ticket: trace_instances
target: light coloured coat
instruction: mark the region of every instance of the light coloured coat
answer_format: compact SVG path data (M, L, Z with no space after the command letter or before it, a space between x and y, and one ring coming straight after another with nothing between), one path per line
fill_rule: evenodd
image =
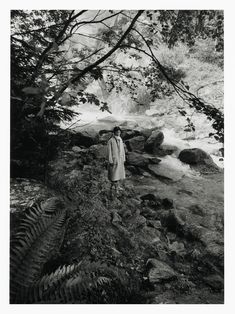
M125 151L123 142L121 138L122 137L118 137L112 136L108 142L108 158L109 164L108 173L108 177L110 181L116 181L120 180L125 179L125 172L124 163L126 159L125 158Z

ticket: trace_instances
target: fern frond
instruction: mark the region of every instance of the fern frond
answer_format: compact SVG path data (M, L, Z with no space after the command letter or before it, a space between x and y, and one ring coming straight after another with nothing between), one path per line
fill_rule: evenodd
M11 241L10 264L10 279L11 299L11 303L21 303L20 290L24 287L29 287L40 278L42 267L51 257L55 249L58 245L58 242L64 227L66 218L66 213L63 208L55 213L54 203L51 203L52 209L51 211L49 207L43 209L39 207L35 208L30 213L26 214L19 229L20 230Z
M105 297L109 298L110 291L114 290L114 295L118 283L123 291L125 291L125 284L116 276L120 273L118 270L99 263L81 263L60 267L51 274L43 276L39 281L32 286L21 291L21 297L25 302L32 303L104 303L108 303L109 299L105 302Z

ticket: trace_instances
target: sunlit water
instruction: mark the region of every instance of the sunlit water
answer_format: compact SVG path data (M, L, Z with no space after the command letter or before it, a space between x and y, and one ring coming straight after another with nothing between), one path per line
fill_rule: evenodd
M137 115L120 112L114 115L107 112L103 112L96 106L88 104L80 105L78 110L76 106L73 110L78 112L81 114L68 123L61 123L61 128L68 128L70 125L72 130L79 131L88 128L93 128L93 130L108 129L112 129L116 125L120 124L126 121L132 122L142 128L153 128L156 122L153 118L145 115ZM164 128L163 126L162 130L164 134L164 144L173 145L178 148L175 154L176 155L163 157L161 161L169 166L186 173L194 175L189 166L183 163L177 158L181 150L188 148L200 148L210 154L213 160L219 167L223 168L224 166L222 158L219 154L219 150L223 145L208 138L191 140L187 140L180 138L180 135L176 133L174 129Z

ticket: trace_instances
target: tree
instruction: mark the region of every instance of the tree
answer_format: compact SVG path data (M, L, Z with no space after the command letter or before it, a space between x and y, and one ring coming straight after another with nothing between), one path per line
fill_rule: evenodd
M189 45L193 45L193 39L198 36L215 36L215 41L222 42L222 16L220 11L161 11L97 11L51 10L31 11L13 10L11 14L11 145L12 159L37 159L42 163L48 159L48 138L49 133L58 129L57 123L62 120L69 120L76 114L71 110L71 106L78 103L93 102L103 110L108 110L107 103L100 101L96 96L85 92L85 87L93 80L98 80L107 89L111 89L116 85L117 92L121 92L124 86L130 90L132 97L136 102L136 90L141 84L142 77L148 77L152 97L158 97L162 93L170 93L174 91L190 106L206 114L209 119L213 119L217 138L223 141L223 113L191 93L188 86L183 83L181 73L172 73L172 69L164 68L154 54L160 42L166 41L170 47L180 40L185 40ZM128 67L116 62L115 58L120 51L135 60L141 60L143 55L148 56L150 61L149 66L144 67L140 65L136 67ZM181 24L181 32L176 31ZM91 30L94 25L96 30ZM33 158L32 151L36 154ZM212 26L213 32L209 32Z

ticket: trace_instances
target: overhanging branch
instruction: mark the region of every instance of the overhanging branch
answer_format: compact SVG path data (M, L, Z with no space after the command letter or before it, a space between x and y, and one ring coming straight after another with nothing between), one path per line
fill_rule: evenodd
M119 48L121 44L130 32L132 29L136 21L139 17L144 11L143 10L139 10L137 14L135 16L127 29L122 36L118 41L114 47L102 57L92 64L83 69L80 73L72 78L63 85L56 94L49 102L51 104L55 103L57 100L68 87L71 83L75 83L78 81L89 72L103 62L110 56Z

